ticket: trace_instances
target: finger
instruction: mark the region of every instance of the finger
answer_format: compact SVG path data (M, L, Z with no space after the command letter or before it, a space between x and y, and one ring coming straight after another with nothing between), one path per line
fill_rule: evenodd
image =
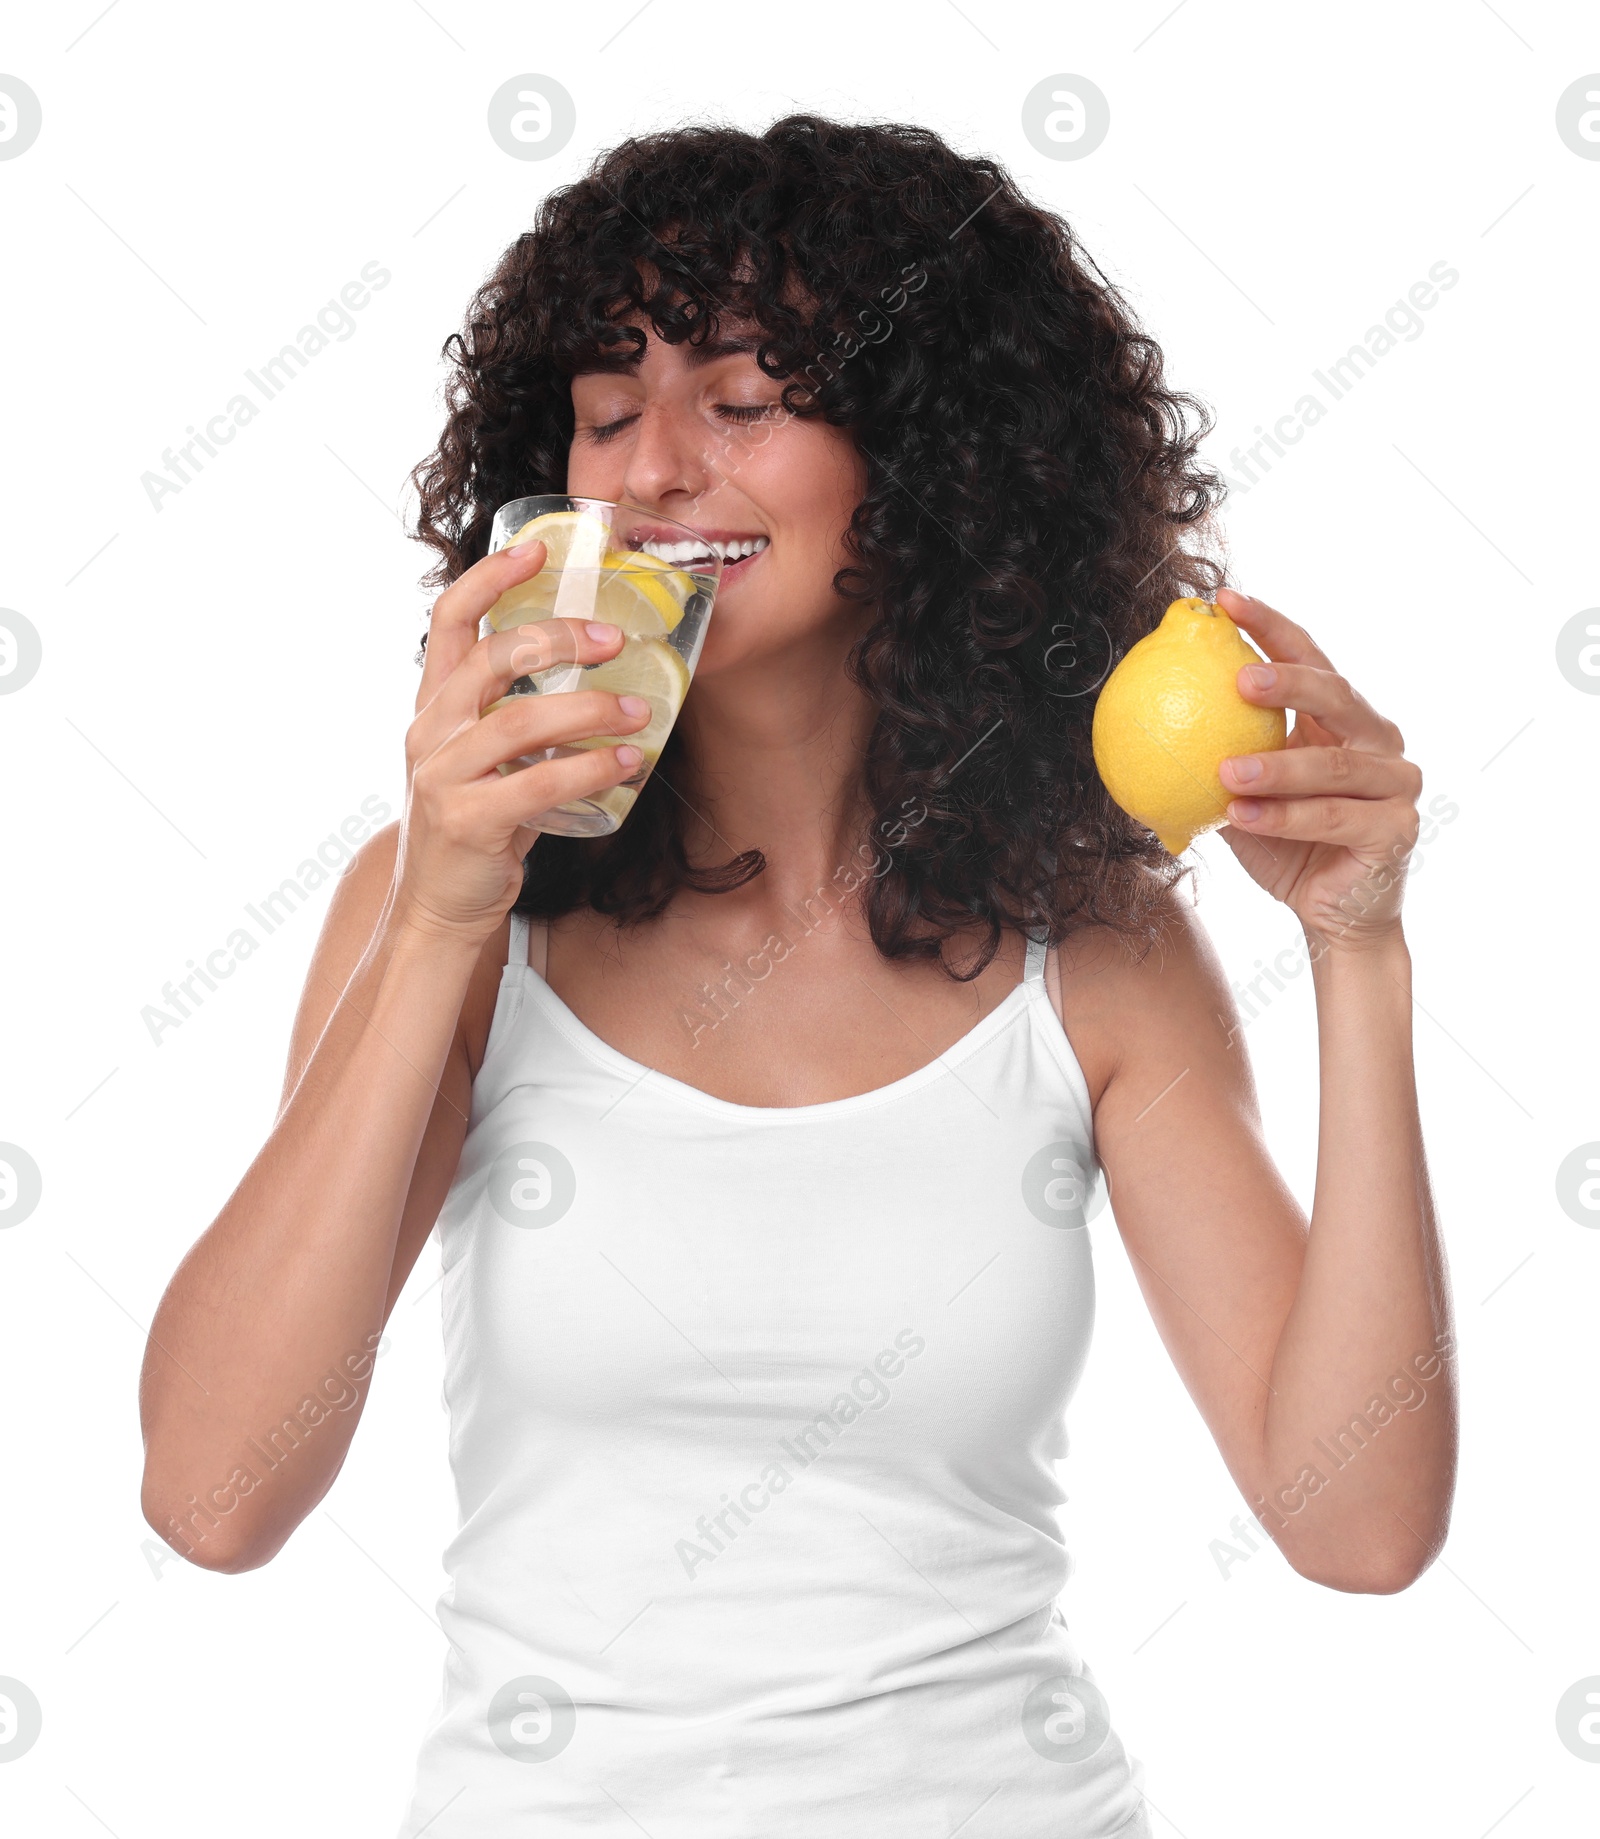
M1280 854L1266 838L1252 835L1237 824L1230 823L1224 825L1218 833L1248 873L1259 878L1270 879L1277 868Z
M1404 855L1415 845L1418 821L1415 807L1406 799L1369 800L1331 796L1315 796L1303 798L1233 799L1227 809L1228 822L1254 838L1337 844L1357 852L1386 850L1398 845Z
M600 738L623 740L649 723L652 712L647 698L596 690L517 696L480 718L465 721L418 768L433 777L460 782L472 780L494 771L500 765L547 748Z
M487 706L505 693L514 679L564 663L595 664L614 657L625 640L620 628L608 623L549 618L480 639L419 712L407 740L413 759L424 757L468 720L476 718Z
M1370 799L1408 797L1414 801L1422 787L1422 774L1414 763L1401 757L1355 749L1309 746L1301 748L1233 757L1222 761L1219 774L1226 790L1259 797L1330 795Z
M480 620L507 589L535 575L547 560L547 546L539 539L487 555L464 571L437 599L432 609L424 656L424 666L416 707L420 710L478 641Z
M1241 695L1257 706L1291 709L1312 718L1337 741L1368 751L1399 754L1404 748L1398 728L1383 717L1337 672L1308 665L1281 662L1243 666L1235 679Z
M588 749L501 775L479 790L491 822L505 826L507 833L524 825L534 827L542 813L638 778L644 759L639 749L625 744Z
M1254 638L1267 657L1332 670L1331 662L1305 631L1280 612L1261 601L1233 589L1219 589L1215 601L1240 629Z

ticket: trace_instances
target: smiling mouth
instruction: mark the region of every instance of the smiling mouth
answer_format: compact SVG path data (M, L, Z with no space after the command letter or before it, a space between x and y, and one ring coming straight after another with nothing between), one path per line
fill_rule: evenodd
M649 531L635 531L632 545L678 567L690 567L709 564L714 558L722 562L721 578L725 581L744 570L770 547L770 538L763 534L743 536L731 535L707 537L702 541L689 540L665 542L651 539Z

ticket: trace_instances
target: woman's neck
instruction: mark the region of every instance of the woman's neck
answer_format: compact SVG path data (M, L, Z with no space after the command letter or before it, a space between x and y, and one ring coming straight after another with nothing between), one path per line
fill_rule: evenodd
M844 662L856 634L824 631L811 636L796 656L770 657L742 672L737 665L696 681L678 723L684 739L684 762L673 783L686 804L685 849L695 866L721 863L743 850L758 846L767 857L761 892L776 904L792 905L825 886L838 887L837 874L851 863L864 866L859 852L872 818L862 786L862 761L877 711L864 693L845 673Z

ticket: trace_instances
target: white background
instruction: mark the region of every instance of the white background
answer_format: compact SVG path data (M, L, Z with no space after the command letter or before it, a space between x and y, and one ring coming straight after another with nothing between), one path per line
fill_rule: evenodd
M1109 1213L1092 1226L1102 1293L1096 1347L1071 1420L1068 1619L1147 1778L1160 1839L1266 1834L1548 1838L1595 1831L1600 1772L1557 1740L1557 1699L1600 1666L1594 1581L1593 1318L1600 1239L1556 1204L1557 1165L1600 1132L1594 1081L1594 748L1600 704L1557 672L1556 633L1600 597L1593 559L1595 229L1600 170L1556 135L1556 98L1600 63L1594 12L1527 0L1297 10L1225 0L1103 8L818 0L779 16L724 4L522 8L444 1L262 7L78 1L8 14L0 64L41 96L43 134L0 172L5 312L0 599L43 633L43 670L0 708L7 870L0 1134L39 1162L44 1201L0 1239L6 1425L0 1673L26 1681L45 1707L39 1744L0 1772L0 1819L18 1835L331 1834L390 1839L440 1677L439 1552L452 1532L432 1247L398 1306L355 1448L331 1494L269 1567L239 1578L204 1574L165 1554L140 1518L136 1382L143 1332L171 1271L237 1182L272 1123L289 1028L327 885L158 1047L140 1015L373 794L398 807L427 555L404 536L405 476L439 431L440 342L539 199L623 135L710 116L757 128L791 109L920 122L1004 162L1037 200L1065 214L1165 348L1173 378L1217 407L1210 457L1223 467L1440 260L1461 277L1398 346L1226 512L1234 582L1300 618L1383 712L1456 814L1425 849L1410 892L1421 1099L1458 1306L1465 1436L1455 1529L1441 1561L1399 1597L1343 1597L1297 1578L1270 1547L1223 1573L1213 1547L1244 1508L1151 1327ZM337 341L158 512L139 481L371 260L393 276ZM1304 1203L1315 1173L1315 1029L1304 975L1248 1027L1272 1143ZM1200 847L1202 914L1241 984L1296 933L1214 839ZM490 93L524 71L555 76L577 101L576 135L544 163L508 158L484 126ZM1110 135L1083 160L1047 159L1022 133L1022 98L1055 73L1089 76L1110 99Z

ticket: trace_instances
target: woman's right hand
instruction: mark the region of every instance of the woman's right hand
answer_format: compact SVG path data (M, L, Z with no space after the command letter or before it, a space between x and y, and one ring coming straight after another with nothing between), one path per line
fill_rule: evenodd
M433 606L416 714L406 737L407 793L395 868L393 913L409 924L482 942L494 932L521 889L524 858L537 833L524 827L558 805L619 785L637 770L641 754L625 744L625 735L646 725L651 713L645 700L592 689L524 696L480 719L482 710L505 694L514 678L563 662L598 663L617 655L624 638L618 627L555 618L477 638L481 618L508 588L535 575L547 559L546 545L536 541L494 553L471 566L441 594ZM549 746L615 734L620 746L587 749L501 775L496 765Z

